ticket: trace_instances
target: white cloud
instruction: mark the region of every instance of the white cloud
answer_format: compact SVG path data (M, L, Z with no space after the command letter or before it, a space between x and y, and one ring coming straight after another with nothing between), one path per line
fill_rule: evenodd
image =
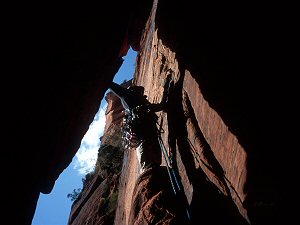
M101 142L100 143L100 138L103 134L105 125L105 112L107 107L107 103L105 103L99 110L95 116L95 117L89 128L89 129L84 136L81 142L81 145L76 154L73 163L73 168L79 172L79 174L84 175L92 171L94 168L97 158L98 150L100 146Z

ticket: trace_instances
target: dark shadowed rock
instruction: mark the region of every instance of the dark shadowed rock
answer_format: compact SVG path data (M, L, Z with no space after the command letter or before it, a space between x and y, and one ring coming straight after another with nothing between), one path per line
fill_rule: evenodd
M234 3L211 4L207 2L158 0L143 2L131 0L127 1L108 1L95 4L79 3L52 5L15 4L6 8L5 24L3 28L4 61L3 86L1 94L2 142L6 144L3 159L17 170L17 178L9 172L5 172L3 180L7 184L4 199L6 224L31 224L39 193L50 193L56 179L69 164L79 147L81 140L93 119L109 84L118 70L130 46L139 51L133 84L144 86L149 102L158 103L162 97L164 80L170 74L172 78L167 111L158 113L160 126L164 132L162 138L173 160L174 168L178 172L184 192L185 202L191 207L192 223L197 224L209 224L210 214L216 219L224 217L223 224L251 223L255 225L293 222L294 209L292 202L295 196L296 158L295 131L297 114L295 109L298 103L294 68L295 30L293 7L287 8L284 4L246 3ZM145 197L152 187L149 183L139 177L139 167L135 152L125 152L122 172L120 176L118 202L114 222L119 225L128 224L129 218L136 222L152 219L165 220L159 215L151 214L151 210L156 210L154 204L166 195L158 190L153 202ZM145 218L139 212L130 217L132 205L136 206L139 197L150 204L144 206ZM81 212L99 206L98 199L89 198ZM138 179L141 186L151 187L143 192L136 183ZM102 191L97 187L93 192ZM99 221L92 217L90 221ZM6 166L1 171L8 170Z

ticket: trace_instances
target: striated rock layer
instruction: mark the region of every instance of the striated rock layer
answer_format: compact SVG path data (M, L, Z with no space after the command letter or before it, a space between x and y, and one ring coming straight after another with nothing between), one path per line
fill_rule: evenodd
M4 224L31 224L39 193L50 193L59 174L68 166L79 147L81 141L96 113L109 83L118 70L130 46L139 52L134 84L143 85L150 102L159 102L162 95L164 78L170 74L172 81L169 91L169 104L165 111L158 114L163 132L162 137L172 159L174 170L178 171L184 194L180 200L191 212L191 224L291 224L296 214L293 205L296 192L294 182L297 170L296 143L297 114L295 109L298 103L294 66L296 61L294 57L296 33L294 6L264 2L214 3L192 1L150 0L145 1L129 0L125 1L108 1L95 4L85 3L33 5L27 2L6 7L3 48L4 61L3 86L1 95L2 113L2 143L9 144L4 150L3 159L11 164L17 173L11 173L5 164L2 169L5 175L2 180L10 186L4 186ZM131 208L137 196L147 196L138 191L147 183L137 181L140 175L135 152L126 152L120 179L118 203L114 224L128 224L132 219Z
M68 225L93 224L106 225L113 224L115 216L116 207L119 189L119 179L123 161L124 151L121 141L121 124L124 111L120 110L122 106L120 100L109 92L105 98L108 104L106 112L106 129L101 141L101 145L98 151L98 157L94 171L86 175L83 185L83 189L73 203L69 218Z
M11 145L4 155L5 160L13 164L14 170L23 172L14 180L8 172L3 179L9 181L10 185L9 191L4 200L5 209L3 221L7 224L30 225L34 214L38 198L40 193L47 194L51 192L57 178L70 163L79 148L82 139L99 108L102 99L109 83L117 72L130 46L138 47L141 25L147 16L147 7L136 0L112 1L90 3L63 3L59 4L45 3L23 3L6 6L7 19L3 28L4 38L2 51L5 56L3 71L7 72L1 83L7 88L1 90L1 96L2 108L1 113L3 134L1 141ZM6 170L6 164L1 169Z
M162 138L174 162L173 169L178 172L180 182L184 190L184 197L179 199L183 208L189 208L191 217L184 222L190 224L272 224L291 220L291 204L287 194L292 187L281 181L281 177L289 176L291 165L281 158L281 151L287 143L280 136L285 134L277 132L285 126L275 119L286 113L277 107L277 102L274 98L278 93L278 88L283 86L272 75L282 72L283 66L274 67L273 62L284 61L281 50L275 53L271 48L272 43L265 43L265 39L272 38L275 31L271 24L268 31L261 31L265 13L255 11L257 18L251 17L252 9L236 12L227 5L213 6L188 2L184 4L158 0L154 3L141 40L134 81L134 85L142 85L150 102L159 103L162 97L164 81L169 73L172 77L167 110L157 113L160 125L163 129ZM136 188L132 183L143 186L138 189L143 192L142 187L149 188L138 182L137 167L135 155L131 154L127 160L130 164L124 173L120 188L126 193L133 193L133 199L137 198ZM119 200L115 224L146 224L145 220L137 216L132 221L132 199L125 197ZM149 211L142 205L139 209L148 215ZM260 31L260 37L253 37ZM288 97L290 92L281 94ZM162 178L168 180L168 176ZM250 33L254 36L245 35Z
M263 15L256 11L257 18L250 21L250 11L236 12L229 5L215 6L200 4L200 7L191 2L183 5L173 2L157 0L153 4L151 12L142 35L134 80L134 85L142 85L150 102L159 103L162 97L164 82L167 76L171 75L167 109L157 113L162 132L161 136L170 157L173 161L172 168L176 173L181 191L174 194L166 168L166 162L157 170L150 170L141 174L135 151L125 151L122 172L120 176L118 202L114 221L115 225L162 224L270 224L282 223L292 220L290 214L291 205L287 194L291 186L281 182L280 177L288 176L289 164L281 160L278 153L286 143L279 137L278 128L283 128L279 122L274 123L274 115L281 117L282 110L278 109L274 97L278 91L278 82L271 73L278 74L281 68L269 67L274 62L283 61L279 52L275 55L269 43L264 42L265 38L271 37L273 33L262 32L260 39L245 34L250 32L253 36L262 27ZM278 165L284 165L279 172ZM272 80L272 86L267 85ZM195 33L196 28L201 29Z

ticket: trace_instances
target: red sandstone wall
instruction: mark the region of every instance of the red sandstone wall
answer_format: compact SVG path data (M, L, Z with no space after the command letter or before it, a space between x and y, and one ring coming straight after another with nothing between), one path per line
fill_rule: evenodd
M223 195L228 196L233 199L241 214L248 220L247 213L242 204L245 199L245 194L243 188L246 181L246 161L247 155L245 151L238 141L237 137L231 133L218 113L210 107L208 102L204 99L199 86L193 77L187 69L178 69L182 66L176 57L176 53L166 46L158 36L158 29L155 25L156 4L154 7L152 13L148 21L143 38L141 42L141 48L139 53L137 69L134 80L135 85L141 85L145 87L145 92L150 102L156 103L160 102L163 91L163 84L167 75L172 73L172 80L174 88L181 88L176 92L180 92L181 102L186 119L185 123L187 136L190 141L189 149L177 150L181 147L176 144L172 154L176 154L178 168L188 202L191 203L195 190L189 174L190 168L186 168L181 155L186 151L194 155L190 164L195 168L203 170L210 181L213 182ZM121 182L121 189L125 189L127 193L132 193L133 184L137 177L136 170L137 162L133 153L127 160L131 161L129 169L128 167L123 176L127 177L127 182L131 183L127 186L125 181ZM174 112L159 112L158 114L165 132L163 135L163 139L166 146L171 145L168 143L169 133L168 116L171 117L175 114L180 112L172 111ZM117 219L121 213L124 218L128 218L128 205L124 211L119 207L117 213ZM190 113L195 116L196 123L189 118ZM203 147L203 141L204 139L211 148ZM198 129L203 133L202 140L199 136ZM172 100L178 101L179 98L174 97ZM130 197L126 203L130 204ZM124 220L122 224L128 224ZM187 101L191 103L187 106ZM208 155L213 154L213 158ZM128 175L134 173L134 176Z
M150 102L157 103L161 101L165 79L169 74L172 78L169 93L169 102L166 110L157 113L163 130L162 138L170 156L175 158L173 169L179 171L179 181L182 185L184 190L184 198L182 203L187 203L192 213L190 224L235 224L239 225L252 224L272 224L276 219L274 213L280 204L279 197L283 196L276 192L281 186L275 186L280 183L273 180L278 176L271 171L278 159L275 155L267 162L270 142L264 140L259 129L262 120L257 110L261 110L265 113L270 111L262 103L261 96L267 97L260 84L256 85L256 81L259 76L249 72L248 59L253 57L253 53L243 41L232 40L236 26L230 27L231 36L222 36L224 31L230 28L220 20L209 23L199 16L192 14L207 8L192 9L190 5L182 8L178 4L174 7L167 1L159 1L155 0L140 43L137 65L133 83L143 86ZM114 224L123 225L142 224L142 220L132 221L131 214L138 208L132 208L143 192L151 191L147 185L136 186L140 177L138 161L134 150L125 152L119 187L118 204ZM140 214L149 213L147 218L152 218L154 214L148 212L142 205ZM193 34L198 28L202 29L200 37ZM241 53L244 58L238 58L236 53ZM247 79L245 83L241 78L241 74ZM180 12L189 19L180 17ZM188 13L185 9L190 9L194 13ZM108 115L114 121L114 115ZM200 26L195 28L193 22ZM164 181L170 179L165 175ZM255 88L259 88L254 92L250 91ZM183 24L175 23L182 20ZM213 12L218 9L213 6ZM240 52L240 46L245 47ZM107 112L113 112L111 107ZM193 16L199 19L194 21ZM283 216L277 216L282 220ZM165 202L171 200L166 198Z
M126 225L130 223L128 223L131 210L133 194L135 185L138 178L140 174L139 173L140 170L135 150L131 150L133 151L127 151L125 152L123 164L121 176L119 182L119 189L118 204L116 212L115 220L114 224L122 225Z
M117 163L121 166L123 155L123 148L121 148L121 139L120 130L122 119L124 114L122 105L118 97L109 92L105 98L108 104L106 114L105 132L101 140L101 146L98 155L98 157L92 179L82 191L81 196L73 205L71 210L68 225L95 224L101 225L110 224L113 222L115 213L115 200L114 196L118 191L120 173L110 172L110 168L102 165L105 164L112 166ZM115 164L111 164L108 160L112 160ZM116 157L120 157L121 153L122 158L113 158ZM103 153L106 149L107 152Z

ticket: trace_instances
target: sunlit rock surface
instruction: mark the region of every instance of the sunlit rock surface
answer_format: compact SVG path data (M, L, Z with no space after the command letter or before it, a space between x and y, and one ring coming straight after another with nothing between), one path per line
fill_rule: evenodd
M102 225L113 224L117 202L119 187L119 179L122 167L124 152L121 140L121 125L123 114L122 106L120 100L114 96L109 92L105 98L108 104L106 112L106 125L105 132L101 140L101 145L98 151L98 157L94 171L86 175L85 178L82 191L73 203L69 218L68 225L93 224L100 224Z
M18 179L11 179L10 175L5 175L4 180L10 180L10 198L5 198L5 210L4 215L10 215L14 212L19 212L13 221L19 225L31 224L38 198L40 193L50 193L57 178L70 163L79 148L82 139L99 108L102 98L114 76L122 64L122 57L127 54L130 45L137 41L139 30L139 19L135 22L138 15L133 16L140 5L139 1L133 0L127 1L110 1L94 3L48 4L17 4L6 7L6 12L9 17L3 30L5 34L2 51L5 57L3 70L7 71L4 85L6 91L1 92L3 141L11 146L9 151L5 151L5 160L14 164L14 170L23 171ZM5 224L12 224L11 216L4 217Z
M278 95L278 88L282 86L280 81L275 79L271 74L278 74L284 70L280 62L286 62L281 54L282 49L275 53L272 49L271 44L263 41L267 38L272 38L274 34L273 23L268 31L263 30L260 37L244 35L250 31L253 35L261 31L265 12L257 12L258 17L250 21L251 10L246 10L242 13L232 11L228 5L214 6L202 4L200 8L192 3L183 6L175 3L169 4L165 1L154 1L154 5L142 37L134 83L145 87L145 92L150 102L157 103L162 99L163 84L167 75L172 74L172 83L169 90L169 103L166 111L158 113L160 125L164 131L162 135L165 144L176 161L175 168L179 173L185 196L184 202L189 206L191 213L190 224L270 224L292 220L289 213L291 209L290 200L286 194L293 186L281 181L280 177L289 176L291 166L280 152L289 144L280 137L283 133L278 131L285 126L275 118L285 114L284 109L280 109L274 97ZM138 163L132 153L128 160L132 161L128 167L120 187L126 189L125 193L134 193L133 179L138 179L136 168L132 163ZM133 224L130 208L133 203L130 196L120 200L122 207L118 208L116 216L117 224ZM280 93L287 99L292 92ZM280 67L269 66L278 61ZM232 13L238 20L225 15ZM142 220L136 219L136 224L143 224ZM227 8L226 14L222 7ZM284 163L284 167L277 168ZM194 31L199 28L199 32Z
M7 15L4 28L4 67L2 98L2 142L10 146L3 151L5 162L9 162L18 173L17 180L6 168L3 180L10 185L4 197L5 212L4 224L30 224L33 216L39 193L49 193L60 173L69 165L98 109L109 83L122 64L122 59L130 46L139 51L134 84L145 86L145 93L151 102L159 102L162 95L164 78L169 74L173 77L169 93L169 103L166 111L158 113L163 131L162 137L175 161L174 167L178 170L185 195L183 200L191 209L191 224L277 224L292 224L294 213L293 200L295 196L296 156L295 131L297 114L295 109L298 103L296 83L293 78L297 73L293 72L295 41L294 13L283 4L247 3L234 3L211 4L207 2L187 1L155 0L150 14L152 2L132 1L107 1L94 5L73 3L65 5L16 5L6 8ZM128 224L132 214L133 196L139 196L140 186L136 185L140 175L135 152L126 152L120 179L118 201L114 224Z

